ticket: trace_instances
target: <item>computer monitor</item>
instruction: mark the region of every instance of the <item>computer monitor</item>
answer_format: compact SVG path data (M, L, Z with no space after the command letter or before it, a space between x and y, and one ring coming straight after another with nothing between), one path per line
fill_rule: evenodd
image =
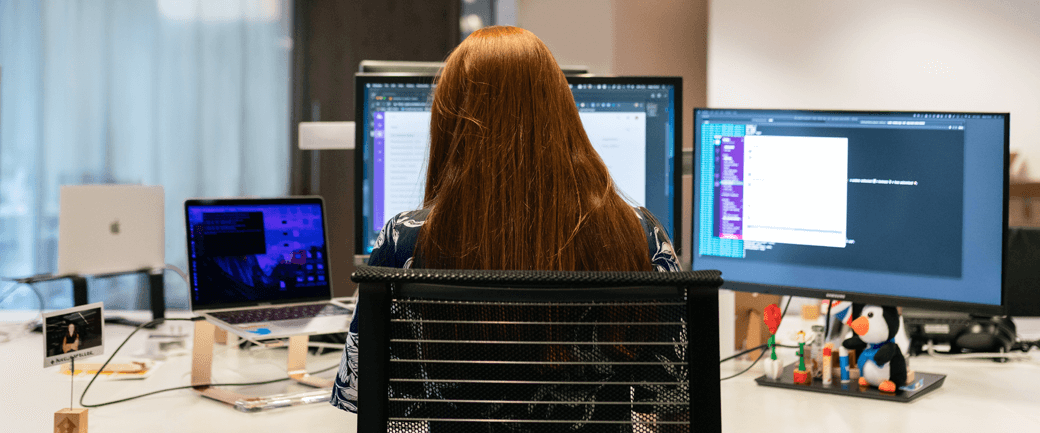
M680 249L681 173L681 77L574 77L567 77L587 135L609 169L619 190L635 205L645 206L657 217L669 233L676 251ZM434 83L432 76L403 74L387 75L357 74L356 79L357 110L355 188L355 254L362 257L370 253L380 230L388 219L397 213L422 207L429 140L430 105Z
M695 109L694 114L694 174L691 257L693 270L720 269L728 289L986 314L1002 313L1006 242L1009 145L1009 114L989 113L826 111L745 109Z

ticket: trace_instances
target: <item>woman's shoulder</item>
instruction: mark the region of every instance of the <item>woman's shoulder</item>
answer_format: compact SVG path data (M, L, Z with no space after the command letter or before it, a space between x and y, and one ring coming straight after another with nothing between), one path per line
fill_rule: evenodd
M655 231L659 231L663 233L667 236L662 224L660 222L647 208L640 206L634 206L633 209L637 217L640 221L641 225L648 236L653 234Z
M425 222L428 217L430 212L429 207L424 209L419 209L401 212L392 217L389 222L396 226L411 227L421 227Z
M406 267L412 258L419 231L425 222L429 214L429 209L419 209L399 213L388 220L379 234L369 258L368 264L373 266Z
M654 269L658 271L671 272L682 271L678 258L675 253L668 232L655 216L647 209L643 207L634 207L635 212L640 221L647 239L649 254Z

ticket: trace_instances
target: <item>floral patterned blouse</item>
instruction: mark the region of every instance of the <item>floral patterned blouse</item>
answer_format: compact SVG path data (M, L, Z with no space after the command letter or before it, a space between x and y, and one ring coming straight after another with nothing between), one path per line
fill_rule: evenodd
M378 236L368 262L369 266L411 268L419 231L429 215L430 209L423 209L400 213L388 221ZM356 413L358 401L358 317L356 313L350 325L345 348L332 393L331 404L337 408ZM639 207L634 209L641 223L647 239L649 254L654 270L661 272L675 272L681 269L670 240L665 230L653 215L645 208Z

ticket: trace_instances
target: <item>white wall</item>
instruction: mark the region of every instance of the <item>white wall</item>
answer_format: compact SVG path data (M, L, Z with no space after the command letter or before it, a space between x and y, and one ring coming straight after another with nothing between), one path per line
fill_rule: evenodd
M613 0L516 0L516 25L531 31L545 42L561 65L587 65L591 73L599 75L612 75L613 65L614 28L613 30L614 9Z
M683 77L684 124L683 147L692 148L692 108L705 106L708 11L708 0L516 0L517 25L533 32L545 42L561 64L580 64L588 66L592 73L600 75L663 75ZM734 297L732 292L723 289L720 293L720 352L725 356L733 352L734 330ZM683 197L683 243L689 245L691 202L690 197ZM684 189L692 188L692 176L684 176ZM682 252L684 262L690 259Z
M710 4L708 63L708 103L711 107L967 111L1011 112L1011 150L1032 167L1032 178L1040 177L1040 2L1033 0L979 1L953 0L878 0L863 2L844 0L713 0Z

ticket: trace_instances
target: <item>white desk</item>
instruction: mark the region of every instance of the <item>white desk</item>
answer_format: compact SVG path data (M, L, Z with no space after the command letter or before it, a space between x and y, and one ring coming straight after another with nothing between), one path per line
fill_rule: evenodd
M908 359L912 370L948 375L942 387L907 403L901 403L761 386L753 381L763 373L757 366L742 376L723 382L721 387L723 429L727 432L767 431L772 432L955 432L976 431L1008 433L1040 431L1040 351L1033 349L1031 361L1014 361L1002 364L987 360L958 360L920 356ZM1040 339L1040 319L1015 319L1019 334L1030 340ZM747 368L749 361L723 364L721 376L726 377ZM786 359L795 360L792 349Z
M194 390L188 389L168 392L108 406L89 409L88 420L90 433L121 432L239 432L289 431L312 432L351 432L355 430L356 416L322 403L251 413L240 412L223 403L199 396ZM70 379L58 373L58 367L42 369L42 335L34 333L0 345L0 365L4 370L0 398L0 432L36 432L53 431L53 412L69 406ZM213 375L215 382L242 382L268 380L286 376L286 349L251 351L231 349L219 345L215 349ZM95 404L166 388L189 385L191 364L190 354L169 358L146 380L105 381L100 377L92 386L84 401ZM86 359L83 363L102 363L133 329L125 326L105 325L105 355ZM302 385L285 382L253 388L237 387L233 389L249 394L262 395L287 390L297 391L314 390ZM340 352L334 352L319 356L308 356L307 367L312 371L339 364ZM140 352L145 344L147 330L141 330L120 352L117 359ZM78 408L79 397L90 379L77 379L75 383L75 400ZM191 322L168 322L166 326L180 326L190 332ZM335 377L335 369L319 377ZM172 312L167 315L187 316L185 313ZM144 315L134 319L147 319Z
M942 387L908 404L757 386L753 380L762 372L757 367L744 375L722 383L722 413L724 432L957 432L964 431L1027 432L1040 431L1040 351L1033 350L1033 360L999 364L985 360L946 360L920 356L909 360L913 369L949 375ZM90 410L89 425L92 433L119 432L255 432L260 431L355 432L356 417L323 403L252 413L241 413L227 405L201 397L191 390L179 390ZM54 412L69 405L69 380L52 369L42 370L42 335L32 334L0 345L0 364L4 369L0 399L0 432L51 432ZM276 378L285 375L285 349L255 352L217 349L214 362L214 378L221 381L243 381ZM169 359L148 379L137 381L96 381L87 397L87 403L108 401L163 388L189 384L190 362L188 355ZM106 357L131 330L123 326L106 326ZM308 368L314 370L339 363L339 353L308 357ZM1040 339L1040 321L1017 321L1021 334ZM727 362L721 369L723 377L744 369L748 362ZM144 344L144 330L123 350L130 355ZM86 381L76 381L76 403ZM189 322L169 322L188 328ZM83 362L103 362L103 356ZM298 390L308 389L299 385L288 385Z

